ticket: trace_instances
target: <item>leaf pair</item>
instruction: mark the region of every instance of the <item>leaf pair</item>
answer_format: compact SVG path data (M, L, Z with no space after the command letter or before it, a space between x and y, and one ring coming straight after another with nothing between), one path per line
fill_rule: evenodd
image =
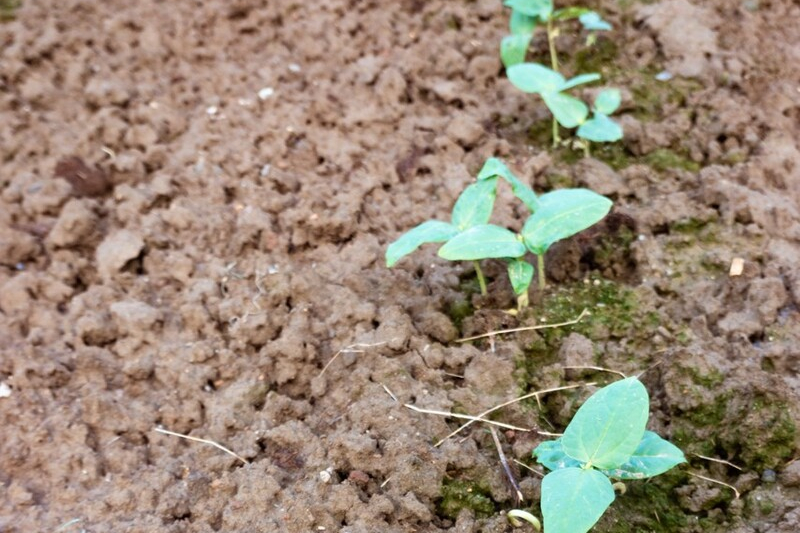
M578 75L568 80L558 72L537 63L520 63L507 68L507 75L512 84L524 92L541 95L545 103L559 124L567 128L579 127L577 136L595 142L612 142L622 138L622 128L607 116L612 113L620 106L621 94L618 89L607 89L599 93L594 103L592 119L588 119L589 108L580 100L563 92L579 85L599 80L601 75L594 73Z
M621 92L617 89L607 89L600 92L596 97L593 108L593 117L581 124L577 131L577 135L582 138L592 142L614 142L620 140L623 136L623 130L619 124L609 118L610 114L617 110L621 102Z
M488 224L496 196L498 178L502 178L510 184L513 192L527 206L532 209L538 206L538 200L534 192L522 182L497 158L489 158L479 173L476 182L468 186L458 198L452 212L450 223L434 220L425 222L407 232L389 246L386 253L386 263L389 268L401 258L427 243L446 243L438 252L442 258L450 260L475 260L493 258L519 258L525 254L525 246L520 238L514 233L504 228Z
M685 461L683 453L676 447L656 434L645 430L649 412L649 397L647 391L637 378L627 378L600 389L583 404L559 439L542 443L533 451L538 461L553 471L543 479L541 504L545 533L585 533L595 524L615 498L610 479L641 479L658 475Z

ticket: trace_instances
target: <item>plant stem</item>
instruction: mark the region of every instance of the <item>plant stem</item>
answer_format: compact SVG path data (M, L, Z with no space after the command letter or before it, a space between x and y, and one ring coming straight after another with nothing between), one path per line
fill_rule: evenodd
M526 308L529 304L529 298L527 290L521 294L517 296L517 310L520 311Z
M544 266L544 253L537 255L537 267L538 281L539 289L543 291L546 286L546 280Z
M547 25L547 29L548 43L550 55L551 63L551 67L554 71L558 71L559 68L557 55L555 47L555 30L553 26L552 20L548 20Z
M472 262L473 263L478 279L482 295L485 296L488 294L487 291L486 281L478 260Z
M555 30L553 24L552 19L548 19L547 24L547 34L551 63L551 68L558 73L559 68L557 54L555 47ZM559 146L560 140L558 123L554 116L552 123L553 145L555 147Z
M589 141L584 139L583 144L584 157L588 158L589 157L591 156L590 146L590 142Z
M554 116L552 120L552 125L553 147L557 148L560 143L560 139L558 123Z

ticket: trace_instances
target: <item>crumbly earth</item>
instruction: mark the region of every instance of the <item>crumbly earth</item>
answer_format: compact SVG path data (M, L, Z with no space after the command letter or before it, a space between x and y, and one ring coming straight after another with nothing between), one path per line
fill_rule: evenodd
M797 432L800 386L800 9L793 0L592 1L616 28L587 50L582 36L567 30L557 40L567 72L599 70L609 85L623 87L624 141L582 161L570 150L549 151L547 114L541 101L516 91L503 76L497 50L509 17L498 1L210 0L205 2L24 0L3 3L0 55L0 531L173 532L509 532L503 511L516 506L489 434L475 426L434 447L459 421L412 411L402 404L475 414L528 391L611 379L613 374L563 366L600 366L643 377L652 397L651 427L682 447L690 462L650 483L632 482L595 531L794 532L800 530L800 468ZM516 318L501 312L514 304L500 263L486 262L491 297L480 299L470 267L445 263L427 246L390 270L382 264L385 246L402 232L430 217L445 217L459 193L492 154L502 158L539 191L566 185L590 187L615 199L615 211L604 224L552 249L548 293L531 292L532 310ZM558 432L593 387L581 387L505 408L496 417L506 423ZM460 345L456 338L494 328L570 320L586 307L592 314L577 325ZM499 434L508 456L532 465L529 454L541 437L518 431ZM499 199L495 222L519 228L525 215L504 189ZM522 468L517 472L528 506L538 514L539 477ZM246 463L214 447L157 432L156 427L218 442L245 458ZM741 276L728 276L735 257L745 260ZM694 475L722 480L742 492L737 500L729 488ZM537 37L531 57L544 57L545 42Z

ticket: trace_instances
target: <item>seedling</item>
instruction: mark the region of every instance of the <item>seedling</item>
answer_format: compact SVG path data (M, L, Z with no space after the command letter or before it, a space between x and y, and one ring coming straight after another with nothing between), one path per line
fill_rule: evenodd
M595 224L607 214L612 204L610 200L587 189L562 189L538 196L509 170L499 159L489 158L477 176L477 182L469 185L456 201L449 223L436 220L426 221L404 234L389 246L386 253L386 266L391 267L401 258L427 243L445 243L438 251L439 257L455 261L464 260L473 262L478 278L482 294L486 295L486 285L479 260L491 258L505 259L508 264L508 275L520 309L528 306L528 290L536 269L523 258L528 251L537 256L538 281L541 288L545 288L544 254L553 243L573 235ZM519 234L489 223L496 196L498 177L509 183L515 196L532 212Z
M577 18L584 28L590 32L610 30L611 26L595 12L586 8L574 7L554 10L552 0L506 0L505 5L512 8L510 24L511 35L504 38L501 44L501 58L506 68L508 78L516 87L527 93L539 94L553 115L552 133L554 147L561 143L559 125L569 129L578 128L577 135L584 150L588 155L590 142L613 142L622 138L623 133L621 127L607 116L619 108L620 94L618 90L612 89L601 92L595 101L592 119L589 118L589 108L584 102L564 92L574 87L599 80L601 76L596 73L581 74L567 80L560 72L555 40L560 30L555 24ZM537 63L525 63L525 57L532 37L538 25L546 26L551 68ZM589 42L593 41L595 33L590 33Z
M551 470L542 481L541 507L545 533L586 533L599 519L615 499L613 479L622 481L644 479L658 475L685 461L684 455L677 447L645 428L649 414L649 397L646 389L637 378L631 377L616 382L601 389L591 396L579 409L561 437L555 440L542 442L533 452L538 462Z
M446 243L439 249L439 256L449 260L465 260L473 262L483 296L487 294L485 278L480 266L480 260L491 258L505 258L512 260L523 256L527 252L520 236L504 228L488 223L490 218L496 195L498 175L490 158L479 174L477 182L468 186L457 200L451 215L451 222L432 220L424 222L406 233L388 247L386 254L386 265L391 267L404 256L412 252L425 243ZM509 172L503 178L510 182L517 195L534 202L536 198L532 191Z

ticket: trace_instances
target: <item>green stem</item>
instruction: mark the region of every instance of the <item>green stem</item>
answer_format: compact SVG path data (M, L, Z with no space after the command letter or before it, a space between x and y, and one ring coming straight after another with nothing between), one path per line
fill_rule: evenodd
M551 61L551 67L554 71L558 71L559 68L557 55L555 47L555 30L553 26L552 20L548 20L547 25L547 29L548 43Z
M539 289L543 291L546 286L546 280L544 266L544 253L537 255L537 267L538 281Z
M560 142L559 128L557 120L556 121L555 116L552 120L552 129L553 143L553 147L556 148L559 146Z
M483 273L481 269L479 261L475 260L473 263L478 279L482 295L485 296L488 294L487 290L486 281Z
M559 68L557 55L555 47L555 31L551 18L547 22L547 35L552 69L557 72ZM560 139L558 123L554 116L552 123L553 146L556 147L560 144Z
M590 143L588 140L584 139L583 141L583 145L584 157L589 158L591 155L590 147Z

